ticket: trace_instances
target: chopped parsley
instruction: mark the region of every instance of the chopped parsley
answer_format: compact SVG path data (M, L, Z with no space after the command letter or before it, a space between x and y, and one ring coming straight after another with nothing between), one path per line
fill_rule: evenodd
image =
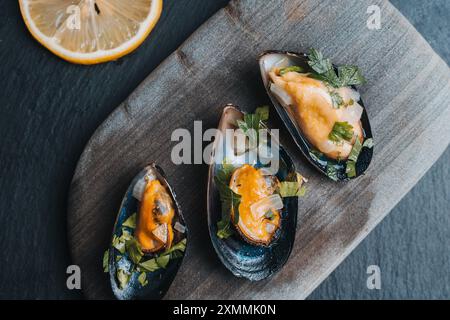
M217 224L218 229L217 236L222 239L226 239L233 234L233 231L230 224L231 222L231 213L233 213L234 220L233 223L237 224L239 220L239 210L238 210L241 198L241 196L237 194L229 187L228 183L234 170L233 166L228 164L224 163L221 168L217 173L214 178L217 187L219 192L222 205L222 218Z
M346 173L349 178L355 177L356 175L356 162L352 160L348 160L346 164Z
M312 48L308 56L309 62L308 60L308 65L318 74L326 74L329 70L333 68L332 64L330 60L323 57L323 55L319 50Z
M127 220L121 225L124 227L128 227L132 229L136 228L136 213L133 214L127 218Z
M335 122L335 123L332 130L328 136L329 140L337 143L343 141L341 140L350 141L353 137L353 126L352 126L347 122Z
M146 261L142 261L144 256L142 249L140 244L130 231L135 229L136 225L136 213L133 213L122 225L122 233L119 238L115 233L113 236L112 245L120 254L116 255L115 262L119 264L117 268L116 275L119 287L122 291L126 287L132 276L136 272L140 273L137 279L141 286L146 286L148 283L146 272L153 272L161 268L166 268L170 260L173 259L179 258L185 250L187 241L186 238L182 240L164 252ZM109 250L106 250L103 256L103 268L104 272L109 272ZM123 266L120 266L120 261L122 258L131 260L131 267L125 270Z
M334 181L338 181L338 172L335 166L331 164L327 164L326 169L327 176Z
M306 188L302 185L304 181L300 182L285 181L280 183L280 187L279 191L280 195L282 198L289 197L299 197L304 196L306 192Z
M138 280L142 287L146 286L148 284L148 280L147 279L146 274L147 273L143 272L138 276Z
M107 250L104 252L103 259L103 271L105 272L109 272L109 250Z
M256 108L255 113L257 115L260 117L260 121L267 121L269 118L269 106L265 105L266 106L263 106Z
M331 59L324 58L322 53L318 50L312 48L308 56L308 64L314 72L311 76L317 79L325 82L335 88L364 84L366 81L361 72L357 66L347 65L339 66L337 69L337 74L336 72L330 60Z
M144 262L139 263L139 267L144 270L148 272L153 272L159 269L161 267L156 263L156 259L154 258L149 260L148 260Z
M373 139L371 138L368 139L366 139L363 144L363 147L369 148L369 149L374 147Z
M229 221L227 221L222 218L217 224L218 229L217 234L217 236L221 239L226 239L234 234L234 232Z
M362 148L366 147L367 148L372 148L374 144L372 138L366 139L362 145L358 136L353 146L347 161L346 164L346 173L349 178L355 177L356 175L356 165L359 155L361 152Z
M149 272L153 272L161 268L166 268L170 260L181 256L181 253L185 251L187 242L186 238L185 238L160 255L146 261L141 262L138 264L139 268L145 271Z
M357 162L357 160L362 148L362 145L358 136L355 142L349 155L348 160L352 161Z
M269 106L263 106L256 109L254 114L245 114L242 120L236 120L236 124L243 132L249 139L249 144L252 146L257 146L259 141L259 130L262 129L262 121L267 121L269 118Z
M127 241L126 244L126 250L130 258L135 264L139 263L143 256L143 252L140 244L133 236L133 238Z
M124 289L127 285L131 277L131 274L126 271L122 269L118 269L117 272L117 279L119 283L119 287L120 289Z

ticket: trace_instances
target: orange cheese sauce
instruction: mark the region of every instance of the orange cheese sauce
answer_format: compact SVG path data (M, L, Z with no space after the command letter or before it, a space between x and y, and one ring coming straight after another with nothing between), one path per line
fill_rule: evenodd
M170 248L173 238L172 222L175 212L171 196L160 182L159 180L150 180L147 184L143 195L137 220L137 224L135 232L135 237L140 244L144 252L155 252L163 248ZM156 230L160 230L161 227L167 231L166 241L162 241L157 236Z
M245 165L235 170L230 181L230 187L233 191L241 196L241 199L239 207L239 221L237 226L239 229L250 241L265 244L269 244L276 230L280 224L280 214L277 210L272 210L273 217L272 221L264 216L255 220L249 207L260 200L273 194L274 188L269 185L261 172L252 166L248 165ZM271 224L274 226L271 231L267 231L267 224Z
M334 143L328 139L328 136L333 129L335 123L341 121L344 110L337 109L333 107L333 103L327 87L322 81L317 80L296 72L288 72L282 75L277 75L276 69L269 73L271 80L277 85L284 89L293 99L294 105L287 110L296 121L309 142L315 146L320 151L329 157L335 159L339 158L346 159L351 151L353 143L345 141L341 143ZM362 138L362 130L359 122L357 123L351 123L357 135Z

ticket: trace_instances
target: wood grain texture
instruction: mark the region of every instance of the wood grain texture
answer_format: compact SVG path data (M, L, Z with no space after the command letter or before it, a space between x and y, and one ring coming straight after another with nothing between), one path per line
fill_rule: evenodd
M166 298L260 298L304 298L335 268L414 185L446 148L450 140L450 79L448 66L437 56L417 32L387 1L257 1L243 0L233 2L213 17L148 77L126 101L120 105L96 132L81 157L72 183L69 201L68 229L73 261L82 267L84 293L89 298L111 298L109 284L101 269L101 253L107 247L115 216L123 193L132 177L148 162L155 161L163 167L177 194L192 235L184 263ZM300 203L296 245L289 261L281 272L269 280L253 283L233 277L219 262L210 244L206 224L206 183L207 167L203 165L174 166L170 161L171 133L175 128L186 128L193 131L193 120L203 120L203 129L216 127L223 104L232 102L249 110L267 101L258 73L256 58L259 53L268 49L304 51L311 47L320 48L337 63L350 63L362 66L369 83L360 89L367 108L376 142L375 154L370 168L365 176L345 184L335 184L313 170L296 150L285 132L282 141L293 156L300 171L310 178L309 193ZM375 2L382 8L383 26L378 32L366 29L366 8ZM282 127L275 115L271 127Z

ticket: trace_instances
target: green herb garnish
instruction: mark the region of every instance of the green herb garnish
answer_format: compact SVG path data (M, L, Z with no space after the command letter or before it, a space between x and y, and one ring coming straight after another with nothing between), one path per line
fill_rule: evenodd
M334 181L338 181L338 177L337 174L338 174L337 170L334 165L328 164L327 164L326 168L327 176Z
M262 129L262 121L267 121L269 118L269 106L263 106L256 109L254 114L245 114L242 120L236 120L236 124L243 132L249 139L249 144L252 146L258 146L259 140L259 130Z
M223 219L217 223L218 230L217 232L217 236L221 239L226 239L234 234L234 232L231 226L230 221L227 221Z
M238 127L246 134L252 129L256 132L260 129L261 114L245 114L243 120L237 120L236 122Z
M176 250L178 251L174 251L170 253L170 258L171 260L174 259L180 258L182 255L183 257L183 255L182 251Z
M113 235L112 243L113 247L117 249L121 254L124 254L125 250L125 246L126 242L132 239L133 237L130 233L130 232L125 229L122 229L122 234L119 238L115 235Z
M157 264L162 268L166 268L170 260L170 255L164 254L156 258L155 259Z
M107 250L104 252L103 259L103 271L105 272L109 272L109 250Z
M136 227L136 213L135 213L128 217L128 219L121 225L124 227L128 227L132 229L135 229Z
M175 251L179 251L184 252L186 248L187 240L186 238L185 238L173 246L165 252L165 254L169 254L175 252Z
M118 269L117 272L117 278L119 282L119 288L123 290L127 285L129 281L131 276L129 273L122 269Z
M280 183L280 188L279 192L281 197L285 198L286 197L296 197L303 196L305 193L305 187L300 184L296 182L285 181Z
M148 260L144 262L139 263L139 267L148 272L153 272L161 268L160 267L156 262L156 259L153 258L153 259Z
M269 106L265 105L267 106L263 106L256 108L255 113L255 114L259 116L261 121L267 121L269 118Z
M364 84L366 81L361 72L357 66L348 65L344 65L339 67L338 68L338 73L340 84L341 87L348 86Z
M249 139L249 145L252 146L257 146L258 144L258 139L261 119L259 114L245 114L243 120L237 120L236 123L237 125Z
M311 76L312 77L322 81L326 82L333 87L337 88L355 85L359 85L365 83L365 79L357 66L348 65L344 65L337 68L338 70L337 75L330 59L323 58L323 54L318 50L312 48L308 57L308 65L312 68L314 72Z
M186 247L187 240L183 239L160 255L158 256L138 264L139 267L148 272L153 272L161 268L166 268L170 260L180 257L181 253L185 251Z
M133 236L129 231L124 228L122 228L122 234L120 238L120 241L128 241L132 239L133 237Z
M355 177L356 175L356 164L359 156L363 147L370 148L374 147L373 146L373 139L371 138L365 140L363 144L362 145L358 136L353 146L347 161L346 164L346 173L349 178Z
M126 241L122 241L121 238L114 235L112 241L112 246L116 249L122 254L126 253L125 252L125 245Z
M231 218L231 213L233 213L234 219L233 223L237 224L239 219L239 213L238 208L241 200L241 196L235 193L228 185L228 181L230 180L232 172L230 165L224 164L221 170L219 170L214 178L217 187L219 192L222 205L222 218L217 224L218 229L217 236L222 239L225 239L232 235L232 230L230 226Z
M333 69L332 63L331 63L330 59L325 59L320 51L313 48L310 51L308 58L309 59L308 64L313 70L319 74L324 74L331 69Z
M340 142L343 140L350 141L353 137L353 127L347 122L335 122L335 123L332 130L328 136L329 140L333 141L334 142Z
M356 163L362 148L362 145L360 141L359 137L357 137L347 160L352 161Z
M300 73L304 72L304 69L302 67L298 66L290 66L288 67L287 67L280 69L279 74L282 75L283 75L289 72L296 72Z
M346 162L346 173L349 178L355 177L356 175L356 162L351 160L350 160Z
M306 191L304 184L307 181L300 173L296 172L295 175L289 175L288 177L288 181L281 182L278 191L281 197L285 198L286 197L300 197L305 195ZM295 179L297 181L291 181Z
M373 148L374 144L373 139L371 138L369 138L365 140L363 144L363 147L370 148L368 149Z
M129 259L134 263L130 273L144 271L149 272L153 272L161 268L166 268L170 260L181 257L186 248L187 240L186 238L182 240L163 253L154 257L146 261L141 261L144 255L140 244L125 227L132 228L135 220L136 215L134 214L127 219L127 225L123 224L122 235L118 237L114 234L112 242L113 246L122 254L115 257L116 263L121 259L123 254L127 254ZM116 274L118 284L120 289L124 289L128 283L132 275L126 270L118 268ZM103 270L108 273L109 265L109 253L107 249L103 256ZM143 286L147 285L148 281L145 272L141 272L138 278L139 283Z
M222 212L228 212L228 214L233 211L234 213L239 210L238 209L239 203L240 205L241 196L234 192L225 182L221 180L216 176L214 180L216 184L219 191L222 204Z
M148 280L147 279L146 274L147 273L143 272L138 276L138 280L142 287L146 286L148 284Z
M233 165L232 164L228 164L225 159L222 164L222 169L216 172L215 181L219 181L223 184L228 185L228 181L229 181L235 169Z
M112 244L112 246L116 249L122 254L124 254L126 250L126 243L132 239L133 239L133 237L129 231L123 228L122 230L122 234L119 238L115 235L113 235Z
M126 250L130 258L135 264L139 263L143 256L143 251L142 251L140 243L133 237L133 238L127 241L126 244Z

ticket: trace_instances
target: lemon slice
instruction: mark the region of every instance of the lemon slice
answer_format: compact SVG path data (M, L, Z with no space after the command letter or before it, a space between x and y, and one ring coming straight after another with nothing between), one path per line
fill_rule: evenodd
M82 64L92 64L115 60L133 51L142 43L152 30L159 19L162 9L162 0L19 0L21 12L25 22L32 35L43 45L56 55L70 62Z

